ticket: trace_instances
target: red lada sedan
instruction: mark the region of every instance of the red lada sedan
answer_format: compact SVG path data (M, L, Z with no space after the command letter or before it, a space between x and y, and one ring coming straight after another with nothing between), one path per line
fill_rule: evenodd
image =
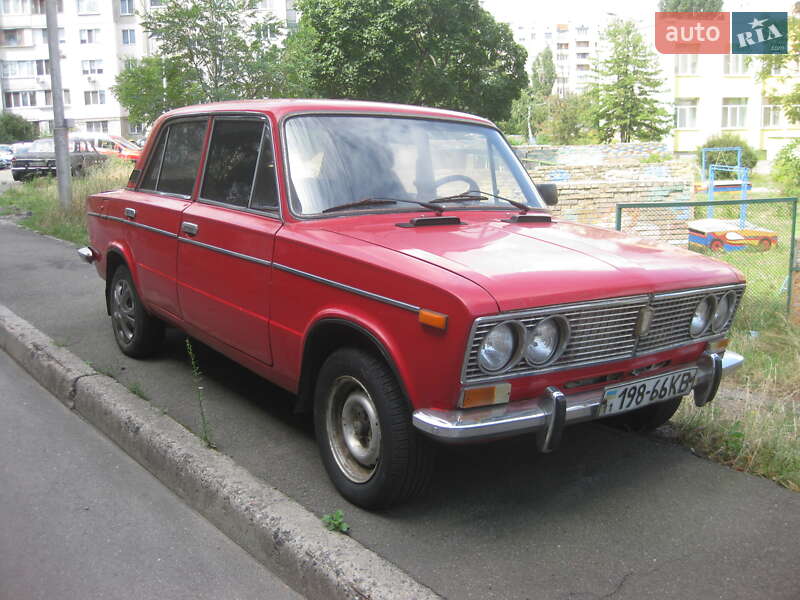
M179 328L297 396L297 409L313 412L321 457L335 486L351 503L374 508L402 501L422 490L430 477L435 443L485 441L532 431L539 451L553 451L568 423L604 418L641 431L667 422L688 393L699 406L714 398L723 371L739 365L743 358L726 348L729 328L744 291L743 275L727 264L697 254L554 218L547 207L557 202L554 185L535 185L494 124L473 115L410 106L329 100L276 100L233 102L182 108L160 117L126 189L94 195L86 200L91 245L78 251L106 281L106 300L115 338L123 353L139 358L157 350L166 324Z

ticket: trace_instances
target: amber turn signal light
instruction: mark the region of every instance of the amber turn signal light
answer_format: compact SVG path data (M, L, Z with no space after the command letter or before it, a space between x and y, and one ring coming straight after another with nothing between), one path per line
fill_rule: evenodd
M426 309L420 309L418 313L419 323L442 330L445 330L447 325L447 315Z
M463 391L460 406L462 408L472 408L474 407L508 403L509 402L511 383L503 383L492 386L468 389Z

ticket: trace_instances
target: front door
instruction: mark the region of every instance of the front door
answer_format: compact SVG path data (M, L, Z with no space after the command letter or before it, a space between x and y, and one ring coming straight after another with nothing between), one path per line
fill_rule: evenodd
M178 245L178 297L184 321L232 347L266 364L272 363L269 339L269 312L271 267L275 234L280 227L271 135L267 120L250 117L215 117L197 200L183 212Z

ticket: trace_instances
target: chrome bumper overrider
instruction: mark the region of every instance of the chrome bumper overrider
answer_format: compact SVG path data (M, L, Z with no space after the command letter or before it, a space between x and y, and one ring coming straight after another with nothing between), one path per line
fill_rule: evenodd
M549 387L543 397L530 400L470 409L445 410L425 409L415 411L412 416L414 426L424 433L442 441L458 442L482 440L538 431L541 451L550 451L556 446L564 425L598 418L604 395L604 388L573 394L565 394L554 387ZM698 369L694 395L703 395L700 403L705 404L713 399L720 376L741 366L744 359L740 354L727 350L721 358L718 354L706 354L693 364L681 365L681 370L695 365Z

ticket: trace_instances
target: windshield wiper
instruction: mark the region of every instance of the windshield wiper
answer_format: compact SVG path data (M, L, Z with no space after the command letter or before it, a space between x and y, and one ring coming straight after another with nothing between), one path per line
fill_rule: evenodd
M322 213L326 213L338 211L361 206L373 206L398 203L399 202L415 204L433 211L438 215L442 215L443 208L432 203L414 200L396 198L370 197L361 200L332 207L323 210Z
M525 214L532 208L526 204L510 199L488 192L481 190L470 190L465 193L447 196L431 200L431 203L464 202L473 200L478 201L486 200L490 197L507 202Z

